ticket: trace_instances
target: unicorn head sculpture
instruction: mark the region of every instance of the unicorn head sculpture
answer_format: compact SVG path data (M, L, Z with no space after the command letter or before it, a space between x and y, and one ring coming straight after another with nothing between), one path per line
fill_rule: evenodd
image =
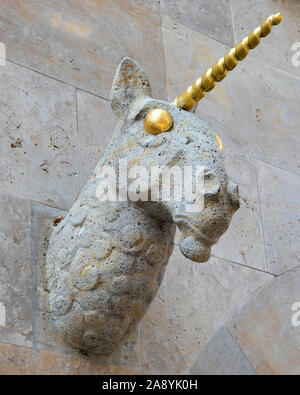
M210 258L211 247L227 229L234 213L239 207L238 186L226 176L221 152L222 146L220 139L212 133L208 123L189 112L201 98L226 76L227 70L232 70L260 40L270 32L272 25L280 22L281 15L271 17L232 50L172 103L152 99L149 81L140 67L133 59L125 58L120 64L113 83L111 95L111 105L117 121L116 130L111 142L95 171L66 217L53 229L46 260L48 308L44 313L58 335L71 346L86 353L108 354L115 350L141 319L155 296L162 281L167 263L172 253L176 224L181 232L180 245L181 252L192 261L205 262ZM202 205L200 210L186 210L191 202L186 195L178 199L160 197L160 188L164 182L160 177L156 183L149 182L153 169L175 168L174 174L188 166L202 169ZM128 189L123 186L138 174L143 174L145 183L132 186ZM106 200L101 198L113 186L115 199ZM126 161L125 178L121 181L121 161ZM198 179L191 171L190 183ZM105 189L101 183L110 179ZM128 199L128 195L139 197ZM110 174L104 177L105 170ZM172 184L170 176L167 183Z

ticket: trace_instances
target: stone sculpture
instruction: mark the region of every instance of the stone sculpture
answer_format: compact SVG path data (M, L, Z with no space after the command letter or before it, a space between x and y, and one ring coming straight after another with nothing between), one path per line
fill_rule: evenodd
M220 139L212 133L208 123L189 112L195 103L215 82L208 83L212 78L226 74L227 61L236 62L234 49L229 57L225 58L199 82L181 96L172 104L151 98L150 84L145 74L134 60L127 58L123 59L117 71L111 94L111 105L117 121L116 131L110 144L91 178L65 218L56 222L50 241L46 262L46 272L49 296L48 309L45 314L59 336L72 347L86 353L108 354L114 351L141 319L155 296L162 281L167 263L172 253L176 224L181 232L180 247L182 253L192 261L203 262L209 260L211 247L228 228L233 214L239 207L238 186L226 176L222 156ZM99 177L104 166L111 166L119 176L119 162L120 158L127 158L128 170L135 165L141 165L151 173L152 166L201 166L204 170L204 206L202 212L186 213L186 200L179 201L100 201L97 192ZM117 183L116 187L119 193L121 186ZM271 27L271 18L266 26Z

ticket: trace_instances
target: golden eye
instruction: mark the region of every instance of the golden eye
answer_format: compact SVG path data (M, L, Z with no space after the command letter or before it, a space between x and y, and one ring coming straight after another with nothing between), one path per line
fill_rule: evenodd
M221 152L222 152L223 148L223 145L221 140L219 136L215 134L214 136Z
M154 109L150 111L149 111L146 117L145 116L144 126L147 133L156 135L165 132L169 131L172 128L173 124L173 120L171 116L167 111L160 109Z

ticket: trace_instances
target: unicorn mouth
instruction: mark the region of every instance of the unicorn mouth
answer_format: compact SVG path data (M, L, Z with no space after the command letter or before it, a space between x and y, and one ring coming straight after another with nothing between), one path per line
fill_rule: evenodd
M201 263L207 262L210 258L211 254L211 245L214 244L214 243L205 238L205 241L203 240L196 239L192 236L188 236L180 242L180 249L182 254L187 258L193 261Z

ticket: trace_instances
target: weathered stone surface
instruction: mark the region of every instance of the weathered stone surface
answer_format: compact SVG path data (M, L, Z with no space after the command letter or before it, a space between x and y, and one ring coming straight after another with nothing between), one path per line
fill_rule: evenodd
M234 42L234 38L232 22L230 0L162 0L162 13L173 20L172 28L176 31L176 22L185 25L194 31L202 33L207 36L229 45L233 46Z
M109 102L97 97L81 91L77 91L78 109L78 135L79 147L80 169L80 178L81 186L83 187L90 177L113 135L115 127L115 122Z
M261 24L267 17L278 12L283 13L283 20L276 33L270 35L266 40L267 42L263 43L255 49L255 55L257 58L299 78L300 76L300 67L294 67L292 63L292 55L293 57L292 45L296 42L300 42L299 20L300 10L300 3L296 0L291 0L287 1L283 0L255 0L247 1L233 0L231 2L232 6L235 35L237 41L239 41L249 34L253 29Z
M299 239L300 237L300 176L288 172L266 164L257 160L258 178L261 197L262 214L267 257L267 270L273 273L279 274L299 265L300 247Z
M75 89L26 69L7 62L6 67L0 67L1 88L0 109L0 167L1 191L22 198L35 200L63 208L69 208L78 192L77 144L76 139L76 98Z
M32 346L32 286L31 253L30 230L31 226L30 219L30 201L19 199L1 193L0 198L0 302L2 306L3 321L0 327L0 342L26 346Z
M237 344L235 342L232 337L224 326L222 326L208 343L200 354L195 364L191 370L190 373L194 375L256 375L256 373Z
M49 308L48 304L47 283L45 275L46 256L50 237L53 230L53 223L56 218L61 216L65 217L67 213L38 203L33 203L32 208L32 255L34 271L34 282L36 286L34 297L34 338L37 349L51 349L61 353L66 353L78 358L82 359L82 355L76 352L70 347L58 336L54 332L45 317ZM137 328L127 339L121 347L108 357L99 356L93 363L107 366L107 370L112 365L116 367L139 370L140 369L139 336L139 331ZM93 315L89 314L90 319L93 319Z
M211 123L212 128L221 138L225 152L229 146L232 151L237 151L248 154L249 136L252 132L252 116L255 112L249 93L252 82L250 78L249 70L251 66L246 59L233 72L229 72L227 77L202 99L198 106L196 114ZM178 24L176 30L172 32L172 21L167 18L163 18L166 71L169 101L173 100L193 82L197 79L221 57L228 52L229 47Z
M233 218L232 225L213 248L213 255L245 265L257 268L261 270L267 270L261 216L255 161L240 153L234 153L227 149L224 151L225 161L225 166L228 173L239 185L240 203L241 207Z
M39 351L34 351L28 348L11 346L11 345L0 344L0 374L5 375L106 375L128 375L139 374L139 372L125 367L123 368L97 362L83 356L79 357L69 356L57 354L52 351L43 350Z
M260 289L252 296L250 300L242 304L225 325L242 350L245 355L258 374L265 375L300 375L300 326L297 327L293 325L293 317L296 313L292 309L295 303L299 302L300 267L298 267L277 278ZM299 318L295 321L299 322Z
M49 306L45 316L53 325L57 335L72 347L88 353L109 354L132 332L154 298L163 279L165 268L172 251L176 223L181 231L180 250L187 257L198 262L204 262L209 259L212 246L227 229L234 213L239 207L237 185L226 176L222 156L216 141L206 122L168 103L152 99L149 80L136 62L126 57L121 63L117 71L111 94L111 105L117 120L117 127L112 141L80 196L63 221L59 223L52 233L46 261L46 272ZM149 177L153 166L177 166L182 170L186 164L195 169L204 167L204 207L197 208L196 212L190 213L187 206L190 195L185 192L181 202L174 198L140 203L129 197L128 201L101 201L98 190L102 169L107 165L119 173L119 159L125 157L128 164L126 180L136 177L129 174L134 165L142 165ZM169 132L156 136L147 134L144 127L145 115L155 107L168 111L173 121L173 127ZM145 192L152 192L149 184ZM118 181L118 190L122 188Z
M250 80L252 84L249 93L252 102L255 103L255 110L251 112L252 121L251 125L255 124L249 135L249 151L252 156L295 173L300 174L300 163L299 159L300 141L300 134L298 133L300 121L299 102L300 80L292 77L268 65L257 62L258 58L254 60L249 58L250 67L249 68Z
M180 374L189 373L205 344L232 311L236 307L256 289L271 280L273 276L216 258L211 258L209 262L204 264L194 263L184 258L180 253L179 248L175 247L174 252L168 264L164 280L157 296L141 324L141 354L143 371L148 374Z
M21 4L16 0L2 0L0 6L1 22L0 31L1 41L7 45L7 58L15 62L100 96L108 98L115 69L123 56L131 56L137 59L145 68L151 79L155 96L165 99L165 77L163 57L163 48L161 28L161 17L150 9L127 0L76 1L70 0L49 0L41 1L29 0Z

